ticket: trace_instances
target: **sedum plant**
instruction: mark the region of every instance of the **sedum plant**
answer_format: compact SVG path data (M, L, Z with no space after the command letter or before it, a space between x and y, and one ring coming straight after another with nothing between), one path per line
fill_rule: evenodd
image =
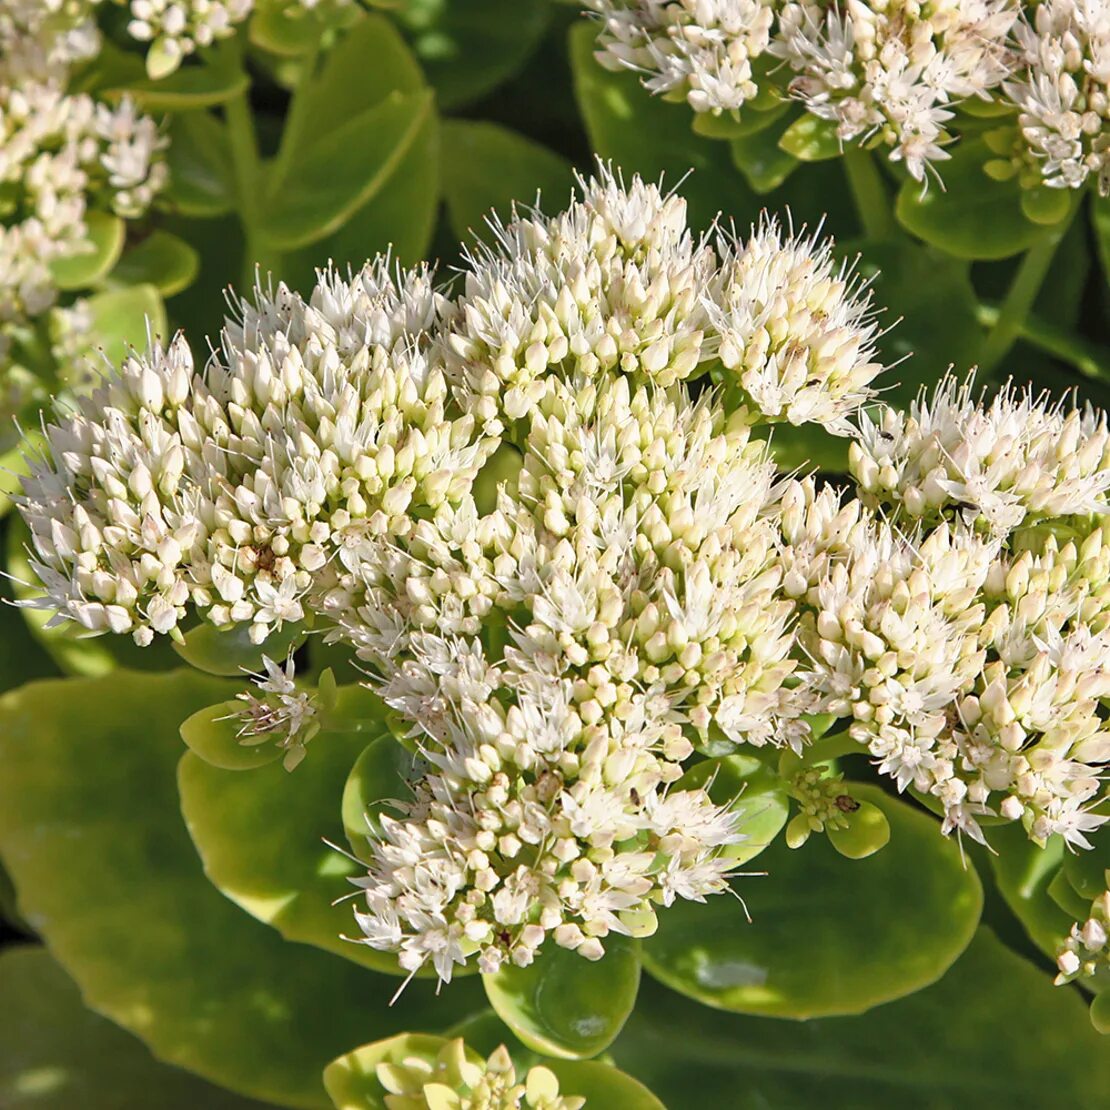
M12 400L4 673L0 717L0 915L16 934L45 942L0 953L0 1000L20 1025L0 1046L2 1105L679 1110L684 1106L965 1105L969 1088L1021 1105L1100 1106L1109 1077L1100 1033L1110 1029L1107 666L1110 655L1110 438L1098 380L1106 368L1089 253L1105 240L1105 11L1098 3L856 4L843 9L725 1L548 5L491 0L0 3L0 222L2 366ZM586 170L506 126L543 112ZM556 64L573 21L562 95L528 98L539 67Z

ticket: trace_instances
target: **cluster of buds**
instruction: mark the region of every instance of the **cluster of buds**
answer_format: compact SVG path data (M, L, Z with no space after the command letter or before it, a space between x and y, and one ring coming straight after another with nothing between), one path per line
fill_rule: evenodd
M1089 916L1085 921L1075 923L1057 954L1058 975L1056 981L1060 985L1079 979L1089 979L1101 971L1110 971L1110 888L1093 900ZM1110 887L1110 870L1105 880Z
M903 413L859 414L877 368L870 304L822 245L762 224L748 244L695 241L679 198L603 170L561 216L514 219L453 299L436 292L428 270L395 271L382 259L345 280L324 271L307 301L283 286L238 305L206 370L198 374L183 339L135 357L51 428L19 505L31 528L44 606L92 631L130 632L142 645L194 614L262 641L285 622L317 621L324 635L353 649L412 756L413 772L371 819L359 940L448 980L457 965L528 966L546 941L598 959L610 934L646 935L660 906L725 891L743 850L737 807L711 800L703 778L684 778L695 753L769 744L804 754L814 713L847 721L846 733L900 789L913 788L945 814L945 828L980 838L979 819L1021 820L1036 842L1057 835L1082 848L1105 819L1098 807L1110 740L1099 706L1110 693L1110 526L1097 522L1110 477L1105 420L1006 391L986 405L951 380ZM780 477L759 424L812 420L850 439L854 492ZM245 739L276 738L294 765L320 722L320 705L296 688L290 671L269 662L259 692L244 696ZM802 809L792 838L821 827L846 855L875 850L885 835L880 820L831 779L802 774L792 787Z
M1062 188L1080 188L1089 178L1095 181L1102 196L1110 194L1110 6L1103 0L1043 0L1018 24L1016 33L1023 66L1005 90L1019 110L1018 123L1030 156L1038 163L1047 185Z
M616 373L665 390L722 365L754 409L769 421L816 422L841 435L847 430L844 417L871 396L868 386L880 371L873 347L876 331L868 299L848 267L833 263L830 244L813 237L785 235L775 221L765 218L745 242L722 232L714 241L691 234L684 199L636 179L628 187L604 169L596 180L583 183L582 195L558 216L522 215L499 229L498 244L475 255L446 337L448 363L455 386L473 398L469 403L482 419L514 421L529 414L544 393L547 374L593 380Z
M896 517L908 523L959 519L970 527L999 536L1040 521L1089 515L1107 511L1106 491L1110 488L1110 433L1104 413L1067 409L1027 390L1003 389L988 403L974 400L972 380L961 383L951 376L942 381L931 398L923 395L905 412L884 407L874 420L862 419L857 440L850 447L850 469L861 496L870 505L887 504Z
M294 680L295 664L291 654L283 667L264 655L262 661L266 673L250 674L258 693L247 691L236 696L245 705L232 716L240 726L238 732L240 743L249 746L275 741L283 752L283 765L286 771L293 771L305 757L307 744L320 730L317 701L312 693L298 688Z
M764 110L792 98L815 116L831 123L840 142L883 146L918 180L947 157L956 107L967 101L991 102L1017 115L1018 164L1031 170L1032 181L1058 188L1080 188L1090 177L1104 194L1110 187L1110 93L1110 12L1104 0L1042 0L1026 15L1017 0L888 0L830 5L805 0L584 0L587 10L599 18L599 61L609 68L639 71L650 91L688 102L696 113L739 119L746 106Z
M444 1042L434 1058L412 1052L397 1061L386 1060L376 1065L374 1075L385 1092L383 1101L387 1110L540 1110L581 1110L587 1101L583 1097L561 1095L559 1080L551 1070L540 1065L532 1066L519 1082L516 1069L505 1046L500 1046L485 1060L466 1047L461 1038Z
M495 443L477 432L473 417L453 412L443 371L429 356L427 330L440 305L427 270L393 275L386 259L345 280L323 272L309 302L283 287L238 306L239 318L224 325L220 354L199 374L183 336L126 361L119 372L46 431L48 453L34 464L20 505L32 531L37 572L48 592L39 603L92 631L130 632L141 645L177 629L190 603L217 627L248 623L253 641L262 642L271 629L305 618L305 594L327 589L337 566L375 536L400 537L411 531L416 513L462 497Z
M79 21L63 34L51 20L50 4L45 11L17 6L0 19L0 187L6 198L0 202L0 356L13 329L45 313L57 295L50 263L92 252L87 215L98 210L132 219L145 213L168 179L163 153L167 142L152 119L141 114L127 97L113 105L97 101L87 94L66 92L68 65L95 50L96 38L91 23ZM59 0L57 18L75 14Z

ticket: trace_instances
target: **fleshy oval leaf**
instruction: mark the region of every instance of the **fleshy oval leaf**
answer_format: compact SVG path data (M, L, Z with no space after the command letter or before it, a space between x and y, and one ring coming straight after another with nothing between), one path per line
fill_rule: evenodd
M90 245L90 249L68 257L60 258L51 263L50 270L59 289L66 291L87 288L106 275L116 263L123 249L125 238L125 226L123 220L116 215L94 210L86 214L85 220Z
M240 725L235 717L243 707L242 701L232 699L208 706L190 715L180 726L181 737L192 752L209 765L223 770L234 771L251 770L277 761L283 754L275 743L244 744L240 735Z
M635 1005L641 972L639 943L611 933L604 941L605 955L595 963L548 940L532 965L523 968L507 966L482 978L492 1007L523 1044L544 1055L567 1059L584 1059L598 1055L616 1038Z
M744 881L742 892L753 919L749 925L744 904L721 894L702 904L680 901L661 914L658 934L643 943L645 969L666 985L707 1005L743 1013L796 1018L858 1013L918 990L939 978L969 944L982 909L982 890L975 871L963 863L957 844L942 837L934 820L872 786L852 785L853 795L883 810L890 824L891 842L884 850L864 860L847 860L816 834L797 852L778 840L758 861L769 877Z
M173 648L185 662L199 671L220 677L242 677L245 673L257 671L262 665L263 655L280 663L300 644L307 633L303 625L286 624L282 629L273 632L262 644L254 644L249 637L249 625L243 622L228 629L218 629L205 621L185 633L183 643L174 643Z

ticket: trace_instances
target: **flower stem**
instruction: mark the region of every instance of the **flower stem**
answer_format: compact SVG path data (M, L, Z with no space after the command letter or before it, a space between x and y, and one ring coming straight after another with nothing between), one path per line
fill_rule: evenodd
M1110 350L1058 327L1030 314L1020 323L1018 338L1057 359L1068 364L1084 376L1095 379L1107 380L1110 376ZM1000 315L999 307L981 303L977 308L977 318L984 328L991 329L996 325Z
M1005 298L999 309L995 324L986 337L979 360L979 368L984 373L990 373L1003 360L1020 335L1050 267L1056 251L1070 224L1070 217L1049 230L1029 248L1019 266Z
M853 147L846 150L843 159L847 179L865 235L870 239L885 239L895 230L887 191L879 171L870 153L860 147Z

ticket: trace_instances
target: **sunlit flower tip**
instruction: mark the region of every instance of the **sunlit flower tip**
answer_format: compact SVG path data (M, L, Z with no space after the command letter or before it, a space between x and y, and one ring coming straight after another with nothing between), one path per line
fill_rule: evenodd
M1031 160L1037 165L1046 185L1056 188L1080 188L1089 180L1096 182L1101 195L1110 194L1110 7L1102 0L1042 0L1017 22L1015 30L1019 62L1013 79L1006 83L1006 93L1019 109L1018 125Z
M485 1060L468 1048L460 1038L445 1043L434 1060L416 1054L397 1062L385 1062L377 1064L375 1076L387 1093L383 1101L388 1110L521 1110L579 1110L587 1103L583 1097L561 1095L559 1080L551 1070L541 1065L530 1068L518 1083L516 1069L505 1046L500 1046Z
M723 237L720 242L721 268L707 307L716 337L718 358L733 373L751 405L769 419L796 423L817 422L836 435L849 435L854 429L847 418L875 395L869 385L882 370L874 344L879 331L866 282L854 275L852 263L834 260L831 240L820 240L817 234L784 234L777 220L765 217L745 241Z
M931 398L923 393L906 413L887 407L860 421L858 440L850 447L850 467L861 491L871 502L891 504L900 515L925 521L957 517L1000 537L1025 524L1055 518L1082 517L1106 511L1110 476L1110 435L1105 414L1096 410L1070 408L1009 384L989 400L973 396L973 378L961 382L950 375L939 384Z
M775 36L768 50L795 71L788 90L815 115L833 122L842 142L874 140L891 147L891 159L903 161L912 176L921 181L929 164L949 158L944 148L950 137L946 129L956 101L989 97L1010 71L1008 35L1020 8L1008 0L951 0L927 5L901 0L882 5L858 3L832 7L807 1L782 5Z
M735 114L760 91L753 63L769 48L776 5L772 0L630 0L585 0L585 7L599 18L598 60L609 69L630 69L643 75L644 86L655 93L684 99L696 112Z
M636 176L627 184L609 167L601 164L595 177L579 180L578 194L566 210L550 218L530 211L499 227L495 245L473 249L463 292L450 319L445 342L445 356L453 384L464 398L468 411L485 423L528 416L544 392L543 378L550 374L594 380L610 372L627 375L636 382L668 387L691 376L708 356L703 350L707 318L702 298L716 267L712 247L689 230L684 199Z
M305 757L307 744L319 731L318 707L314 696L296 686L294 661L291 654L283 666L263 655L264 673L249 673L258 692L246 691L236 695L244 704L231 718L238 724L239 743L252 746L272 741L284 752L283 765L287 771L292 771Z

